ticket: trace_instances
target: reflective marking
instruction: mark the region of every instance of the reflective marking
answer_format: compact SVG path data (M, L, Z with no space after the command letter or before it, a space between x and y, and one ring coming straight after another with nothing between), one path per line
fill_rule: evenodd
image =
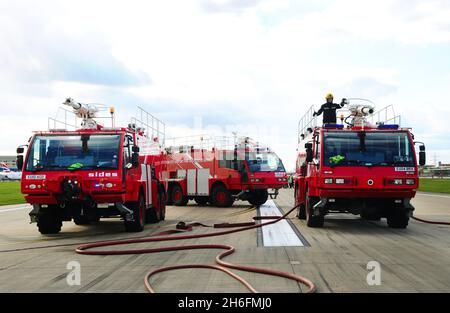
M269 225L262 227L263 244L267 247L286 246L304 246L303 242L300 239L292 228L286 220L282 220L274 224ZM272 200L268 200L267 202L259 207L259 212L260 216L281 216L280 211ZM262 223L266 222L263 219Z
M152 178L151 167L150 165L146 165L147 174L146 177L147 197L146 201L147 205L148 206L152 205Z

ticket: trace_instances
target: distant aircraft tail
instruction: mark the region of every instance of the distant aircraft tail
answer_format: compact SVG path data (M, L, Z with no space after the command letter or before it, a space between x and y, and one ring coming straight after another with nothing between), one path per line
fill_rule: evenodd
M7 172L10 172L10 168L3 162L0 162L0 167L4 169L6 173Z

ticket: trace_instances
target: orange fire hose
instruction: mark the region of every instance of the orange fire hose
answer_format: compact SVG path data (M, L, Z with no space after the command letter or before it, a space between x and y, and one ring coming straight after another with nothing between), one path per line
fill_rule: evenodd
M418 221L425 223L439 225L450 225L450 222L434 221L424 219L413 216L411 218Z
M170 241L192 239L221 236L225 235L259 228L276 223L286 217L298 207L296 206L282 216L253 217L255 221L258 220L269 219L270 221L259 224L255 222L234 224L215 224L213 228L233 228L233 229L209 233L186 235L170 236L170 234L181 232L180 230L165 231L146 238L105 241L80 245L76 250L77 253L87 255L115 255L138 254L157 253L171 251L206 249L218 249L225 250L216 256L216 265L194 264L189 264L174 266L167 266L148 272L145 276L144 283L148 292L154 293L155 289L150 284L149 279L155 274L172 270L192 268L204 268L222 271L239 282L251 292L257 292L255 288L242 277L228 270L233 269L281 277L296 281L308 287L306 292L311 293L316 291L316 286L308 279L301 276L285 272L250 266L245 266L223 261L223 258L234 253L235 248L229 245L211 244L176 246L169 246L157 248L122 250L90 250L96 248L123 245L138 243ZM207 226L198 223L185 225L179 224L181 229L191 230L193 226Z

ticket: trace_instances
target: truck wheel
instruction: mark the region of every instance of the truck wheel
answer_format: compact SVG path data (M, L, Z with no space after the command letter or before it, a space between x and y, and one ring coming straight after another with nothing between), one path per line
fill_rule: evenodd
M159 219L160 221L164 221L165 220L166 210L166 197L165 192L164 192L160 194L160 200L159 198L160 204L160 214Z
M80 216L75 216L74 215L73 220L76 225L86 225L90 224L90 222L87 216L83 215L84 216L78 215Z
M298 218L302 220L306 220L306 209L304 204L300 204L298 208L297 215Z
M133 211L134 221L124 221L125 229L128 232L139 232L143 230L144 228L146 211L145 202L144 196L141 194L139 196L139 200L136 202L129 202L127 206L129 209Z
M95 216L94 218L90 219L90 222L93 223L97 223L99 222L101 218L100 215Z
M37 224L40 233L43 234L56 234L60 232L61 230L62 225L62 221L60 217L55 213L57 212L44 212L39 215L39 218Z
M157 213L156 208L152 207L148 209L147 209L145 213L145 222L148 223L157 223L159 220L158 214Z
M306 192L305 206L307 226L310 227L315 228L319 228L323 227L324 223L324 216L325 215L321 214L318 216L313 215L313 209L314 205L318 203L318 198L309 196L309 191Z
M218 185L213 188L211 195L211 200L214 206L221 207L230 207L233 205L234 201L229 190L224 186L222 185Z
M174 205L179 206L186 206L189 200L184 194L183 196L183 191L180 185L176 184L178 185L174 185L171 191L171 198Z
M255 206L259 206L265 203L267 203L266 202L268 198L268 194L267 190L263 189L259 189L261 190L256 190L252 191L252 195L250 196L249 203Z
M166 205L173 205L172 194L172 189L174 188L170 187L169 187L167 191L167 194Z
M200 197L195 197L194 199L196 203L200 206L205 206L207 205L209 200L208 197L204 197L198 196Z
M148 223L156 223L165 219L165 203L164 196L160 192L157 196L158 206L158 208L152 207L147 210L145 214L145 222Z
M409 211L405 210L395 209L387 216L387 223L389 227L394 228L403 228L401 229L407 228L409 220Z

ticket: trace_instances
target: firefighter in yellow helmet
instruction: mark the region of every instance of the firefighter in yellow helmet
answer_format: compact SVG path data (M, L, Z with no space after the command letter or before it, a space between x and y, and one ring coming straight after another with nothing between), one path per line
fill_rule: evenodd
M336 124L336 110L342 108L346 103L347 102L345 98L341 100L341 104L333 103L334 98L332 93L328 93L325 98L326 99L326 103L324 103L318 111L313 113L313 116L318 116L322 114L323 112L323 124Z

